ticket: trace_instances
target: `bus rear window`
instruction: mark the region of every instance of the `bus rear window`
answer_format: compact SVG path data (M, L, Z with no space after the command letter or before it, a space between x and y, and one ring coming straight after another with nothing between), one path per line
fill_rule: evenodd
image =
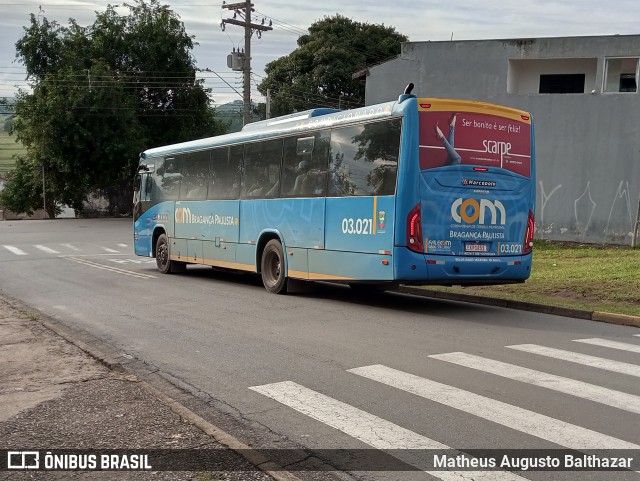
M488 113L448 110L431 110L422 107L419 113L420 135L420 166L422 170L446 166L465 165L502 168L527 177L531 176L531 129L529 116L521 115L503 115Z

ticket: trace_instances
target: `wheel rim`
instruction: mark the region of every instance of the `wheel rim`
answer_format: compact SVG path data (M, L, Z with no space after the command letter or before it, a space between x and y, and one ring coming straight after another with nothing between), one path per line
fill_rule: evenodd
M267 253L265 261L265 267L266 281L270 288L274 286L278 283L281 275L281 261L279 257L276 252L271 251Z
M157 264L160 269L164 269L166 267L168 260L168 248L167 244L161 244L158 248L156 255L156 258Z

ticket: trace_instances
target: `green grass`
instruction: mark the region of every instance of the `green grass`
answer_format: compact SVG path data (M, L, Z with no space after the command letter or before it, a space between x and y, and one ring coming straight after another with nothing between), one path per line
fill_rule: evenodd
M12 157L16 154L25 154L26 150L22 144L15 142L15 136L9 134L2 129L5 117L0 115L0 173L8 172L14 168L15 164L15 159Z
M442 288L442 290L547 304L557 306L640 316L640 249L621 247L566 244L538 241L535 245L531 278L522 284L480 287L463 287Z

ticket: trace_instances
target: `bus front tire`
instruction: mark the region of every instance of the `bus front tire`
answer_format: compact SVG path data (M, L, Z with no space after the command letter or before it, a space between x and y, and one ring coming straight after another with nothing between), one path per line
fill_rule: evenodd
M286 293L287 279L284 270L284 255L281 243L275 239L271 239L266 245L263 251L261 261L261 274L264 287L268 292L276 294L282 294Z
M166 234L160 234L156 243L156 264L159 271L164 274L184 272L186 269L186 264L183 262L171 261L170 257L168 239Z

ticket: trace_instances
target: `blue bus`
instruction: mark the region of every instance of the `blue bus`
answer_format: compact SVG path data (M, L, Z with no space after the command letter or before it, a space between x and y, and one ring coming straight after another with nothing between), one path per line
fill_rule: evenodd
M288 279L337 281L359 288L378 288L396 284L437 285L479 285L523 282L530 276L534 226L535 192L535 161L533 123L529 112L492 104L472 101L416 97L407 90L398 100L347 111L321 108L248 124L240 132L146 150L141 155L134 191L134 241L136 254L154 258L161 273L183 272L189 263L259 273L267 290L273 293L286 293Z

